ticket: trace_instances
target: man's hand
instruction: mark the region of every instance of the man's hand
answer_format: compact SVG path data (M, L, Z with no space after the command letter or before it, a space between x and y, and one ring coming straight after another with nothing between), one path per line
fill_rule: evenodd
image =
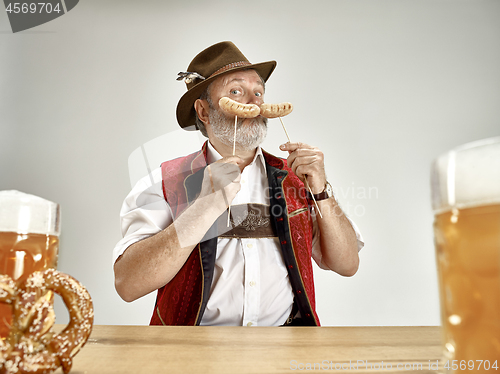
M241 174L239 165L243 163L243 160L237 156L230 156L217 161L209 165L205 168L201 191L199 197L202 198L215 194L215 202L222 212L229 206L239 190L241 189L240 178L241 180Z
M281 151L289 151L289 156L287 160L288 165L297 176L303 181L305 180L305 175L307 175L307 181L314 195L315 194L321 193L324 189L326 182L326 177L324 165L324 154L317 148L304 143L297 142L299 143L286 143L280 146Z

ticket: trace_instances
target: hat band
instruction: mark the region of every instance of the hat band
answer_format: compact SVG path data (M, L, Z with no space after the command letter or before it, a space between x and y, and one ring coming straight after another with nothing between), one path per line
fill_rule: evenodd
M210 78L223 72L236 67L252 65L251 63L244 61L238 61L240 62L235 62L224 66L209 76L209 78Z

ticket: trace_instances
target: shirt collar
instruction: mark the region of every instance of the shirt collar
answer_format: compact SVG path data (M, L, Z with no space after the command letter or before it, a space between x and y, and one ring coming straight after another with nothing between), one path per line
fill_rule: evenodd
M207 163L210 164L221 159L222 159L222 157L219 153L213 146L210 141L208 141L207 150ZM265 161L264 156L262 152L262 148L258 145L254 158L249 166L253 165L258 160L264 168L265 171Z

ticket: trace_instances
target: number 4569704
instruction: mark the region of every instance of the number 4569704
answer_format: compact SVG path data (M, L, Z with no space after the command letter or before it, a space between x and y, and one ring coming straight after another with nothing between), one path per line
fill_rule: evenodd
M27 13L40 13L44 12L46 13L50 13L54 12L59 13L63 10L60 9L60 4L58 3L54 6L50 3L45 3L42 2L38 3L9 3L6 9L6 13L13 13L17 14L22 13L26 14Z
M492 364L489 360L459 360L461 361L455 360L451 361L447 360L444 366L445 369L454 371L461 370L477 370L481 369L486 370L498 370L498 364L496 359Z

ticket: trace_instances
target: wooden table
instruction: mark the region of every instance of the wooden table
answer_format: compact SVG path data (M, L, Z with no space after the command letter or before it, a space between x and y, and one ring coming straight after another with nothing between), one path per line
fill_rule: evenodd
M228 373L232 374L255 373L328 372L349 373L435 373L428 368L440 358L440 327L249 327L188 327L112 326L96 325L87 343L74 359L72 374L177 373Z

